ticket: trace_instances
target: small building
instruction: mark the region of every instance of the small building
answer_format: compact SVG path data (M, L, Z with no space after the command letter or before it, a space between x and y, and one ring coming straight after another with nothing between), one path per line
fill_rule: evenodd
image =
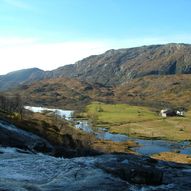
M177 110L176 112L177 116L184 116L185 112L184 110Z
M184 112L185 114L184 110L179 110L181 109L177 110L168 108L167 109L163 109L160 111L160 115L163 117L165 117L172 116L170 117L175 116L184 116Z
M167 113L166 115L167 110L165 109L164 109L160 111L160 115L163 117L167 117Z

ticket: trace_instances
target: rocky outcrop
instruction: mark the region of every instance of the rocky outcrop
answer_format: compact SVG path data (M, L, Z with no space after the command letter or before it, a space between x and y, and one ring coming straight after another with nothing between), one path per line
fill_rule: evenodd
M66 190L75 191L88 191L90 190L95 191L99 190L106 191L119 191L123 190L134 191L144 190L151 191L170 191L189 191L191 186L190 177L191 179L191 166L180 164L155 160L148 157L133 155L135 154L110 154L88 157L79 157L67 159L62 157L78 156L75 152L76 143L67 135L63 144L68 145L68 146L57 148L52 146L45 140L31 133L24 131L5 121L0 120L0 125L0 190L17 191L23 190L24 191L30 190L49 191L55 190L60 191ZM38 152L43 152L52 154L53 151L58 153L58 158L51 156L42 154L38 154ZM81 155L85 155L82 148Z
M62 134L54 134L54 129L53 131L49 131L48 126L45 130L44 133L37 135L32 133L28 131L23 130L8 122L3 120L0 120L0 146L7 147L12 147L26 150L26 151L46 153L53 156L58 157L65 157L69 158L83 156L92 156L100 154L101 153L97 151L92 149L88 144L87 146L88 140L85 139L85 135L82 139L76 135L75 136L75 131L69 132L69 130L66 126L64 131L68 131L68 133ZM46 137L46 133L50 135ZM33 130L37 127L32 127L34 128ZM50 133L53 132L52 134Z
M53 146L44 139L40 137L29 132L27 132L16 127L8 122L4 121L0 121L0 145L6 147L14 147L31 151L35 152L52 153L54 149L53 150Z
M157 45L145 46L134 48L123 49L115 50L110 50L100 55L91 56L75 63L74 65L66 66L59 68L52 72L60 76L79 78L78 79L94 83L100 83L106 85L114 85L123 83L131 79L145 76L156 75L158 76L162 75L185 74L191 74L191 46L186 44L167 44L165 45Z
M105 171L114 175L115 176L119 177L123 180L125 180L131 183L136 184L155 185L162 185L163 175L162 171L159 170L155 168L154 169L151 167L146 167L133 164L135 165L133 165L131 164L126 166L124 165L113 165L109 167L108 168L108 164L104 164L104 165L100 167L105 170Z
M28 153L23 153L12 148L0 148L0 190L18 191L22 190L25 191L29 190L48 191L56 190L59 191L67 190L74 191L99 191L138 191L142 190L153 191L175 191L189 191L191 186L190 180L191 176L191 167L186 165L180 165L172 163L158 162L152 159L133 155L105 155L93 157L84 157L68 159L51 157L46 155L36 155Z

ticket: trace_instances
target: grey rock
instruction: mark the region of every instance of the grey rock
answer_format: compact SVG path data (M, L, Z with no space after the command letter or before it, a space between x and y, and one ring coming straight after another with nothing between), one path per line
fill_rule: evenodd
M35 152L40 152L49 153L53 152L53 147L49 142L42 138L34 134L20 129L13 125L8 122L0 120L0 145L8 147L14 147L22 149L24 149Z
M157 45L145 46L134 48L123 49L115 50L110 50L102 54L98 55L91 56L77 62L73 65L68 66L64 66L53 71L57 75L67 77L74 77L84 81L87 81L93 83L99 83L105 85L115 85L120 84L132 79L150 75L163 75L186 74L191 74L191 46L186 44L166 44L164 45Z
M30 154L18 152L12 148L0 148L0 171L0 190L19 191L33 190L36 191L61 191L65 190L76 191L87 191L91 190L96 191L119 191L123 190L134 191L160 191L158 190L167 191L167 190L174 191L186 191L190 190L191 183L190 182L191 175L190 171L191 167L188 165L181 165L162 162L152 163L144 157L132 155L106 155L90 157L81 157L69 159L63 158L57 158L41 154ZM141 184L137 184L131 181L121 178L121 174L114 174L111 172L104 170L110 168L119 172L119 166L124 169L141 167L139 165L143 168L148 168L148 171L154 172L163 172L164 177L161 185L153 185L151 186L143 183ZM128 163L124 162L128 160Z

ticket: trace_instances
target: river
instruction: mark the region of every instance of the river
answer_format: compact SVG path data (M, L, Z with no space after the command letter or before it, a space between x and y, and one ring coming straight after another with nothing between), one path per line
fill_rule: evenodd
M53 109L42 107L25 106L25 109L27 109L33 112L39 112L48 111L53 112L61 117L63 117L67 120L73 120L76 125L75 126L75 127L84 131L88 133L94 133L98 139L109 140L116 142L121 142L131 140L136 142L140 145L139 146L131 149L141 154L148 156L158 153L163 152L178 152L182 154L186 154L191 155L191 149L190 142L188 141L177 142L173 141L161 140L148 140L130 137L126 135L109 133L106 128L101 128L101 127L97 130L95 131L92 127L91 123L87 120L81 120L72 118L74 111L70 110L57 109Z

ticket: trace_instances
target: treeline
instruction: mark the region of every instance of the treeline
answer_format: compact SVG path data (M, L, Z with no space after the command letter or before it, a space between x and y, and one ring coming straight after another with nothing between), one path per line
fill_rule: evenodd
M23 102L21 96L18 94L12 95L0 94L0 110L4 112L11 113L19 114L22 119L23 113Z

